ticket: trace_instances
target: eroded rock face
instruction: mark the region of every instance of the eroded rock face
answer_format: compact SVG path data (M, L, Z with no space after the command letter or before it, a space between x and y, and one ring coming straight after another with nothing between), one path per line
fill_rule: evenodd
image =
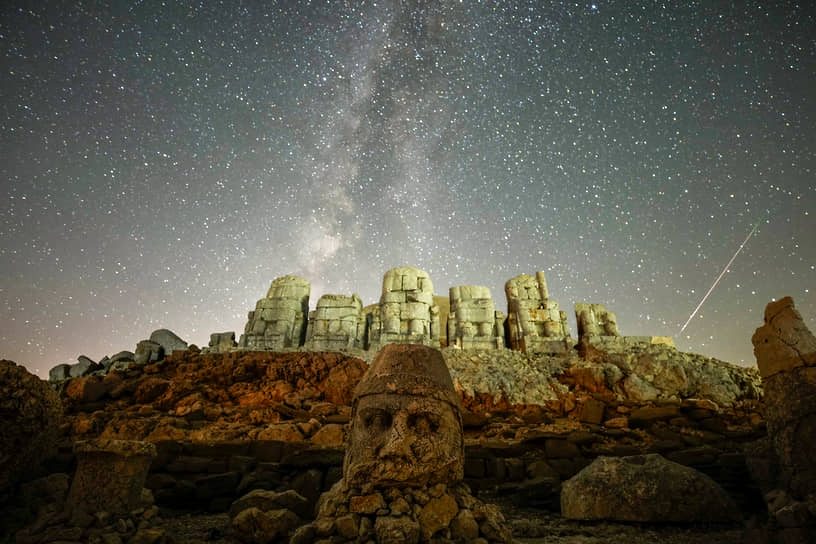
M311 287L308 280L295 276L287 275L273 281L265 298L259 300L254 311L250 311L244 333L239 342L240 347L263 350L275 350L287 348L298 348L305 340L309 309L309 296Z
M816 366L816 338L806 326L801 316L795 308L792 297L784 297L778 301L772 302L767 305L764 316L765 325L756 330L752 338L754 352L762 378L766 378L780 372L789 371L799 367L808 366Z
M482 286L460 286L450 288L450 310L447 322L447 331L448 345L464 349L494 349L504 347L504 327L505 317L503 313L495 311L495 306L491 296L489 288Z
M318 518L310 525L299 529L292 538L298 542L311 542L321 538L331 538L331 542L354 542L372 540L379 542L428 542L439 537L456 541L471 541L480 537L489 542L511 542L512 537L499 510L474 498L463 481L464 445L459 399L440 351L421 345L390 344L381 350L356 389L352 407L351 429L343 467L343 479L321 497Z
M564 353L570 346L566 312L560 311L557 302L549 300L546 282L543 272L538 271L535 278L523 273L504 284L508 305L507 327L509 346L513 349L525 352Z
M617 325L617 319L614 313L608 311L604 305L600 304L576 303L575 308L579 339L585 336L620 336Z
M77 443L75 447L77 458L77 470L68 497L68 504L73 508L80 508L89 513L103 511L115 514L125 514L138 507L151 460L156 456L156 447L151 443L135 441L97 439Z
M0 491L4 491L41 460L55 452L58 427L63 417L62 406L56 393L43 381L12 361L2 360L0 366L0 436Z
M765 495L773 522L769 529L773 531L816 531L816 466L813 461L813 455L816 450L816 339L804 323L791 298L786 297L767 305L764 318L765 324L756 330L752 338L757 363L762 377L764 393L763 401L768 435L772 456L778 466L776 481L764 482L772 489ZM800 542L789 534L786 541ZM803 515L790 515L796 511Z
M642 522L725 522L741 520L741 515L729 495L715 482L707 476L693 469L667 460L657 454L649 454L626 457L600 457L572 478L563 484L561 495L562 516L569 519L584 520L612 520Z
M370 315L369 332L369 349L376 350L385 345L396 343L409 343L426 345L439 348L440 344L440 325L439 308L434 305L433 285L427 273L412 267L399 267L387 271L383 279L382 293L379 305Z

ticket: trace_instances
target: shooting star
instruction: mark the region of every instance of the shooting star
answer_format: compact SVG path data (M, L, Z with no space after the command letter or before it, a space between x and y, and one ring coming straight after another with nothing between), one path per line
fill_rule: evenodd
M761 218L754 226L721 272L705 295L704 295L699 303L681 328L680 331L681 335L685 329L713 291L722 278L756 230L762 221Z

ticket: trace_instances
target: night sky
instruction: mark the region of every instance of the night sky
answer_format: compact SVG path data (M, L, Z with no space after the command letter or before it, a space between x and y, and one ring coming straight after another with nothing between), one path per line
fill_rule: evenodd
M811 329L816 329L816 19L811 2L463 2L387 1L372 2L40 2L4 2L0 10L0 180L0 354L46 377L48 369L84 354L95 360L128 348L158 328L168 327L189 342L206 346L211 332L242 331L247 314L275 278L292 272L312 282L311 307L323 293L360 294L365 305L378 301L384 271L404 264L428 271L439 295L455 285L488 285L499 309L506 310L503 283L519 274L545 270L552 299L568 312L574 337L574 302L603 303L617 314L621 334L671 335L680 349L753 366L751 337L769 300L790 294ZM679 330L756 224L758 228L682 335Z

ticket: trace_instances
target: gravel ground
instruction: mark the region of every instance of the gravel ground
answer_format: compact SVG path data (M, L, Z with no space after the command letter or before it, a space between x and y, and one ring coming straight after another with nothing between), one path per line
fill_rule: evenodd
M516 535L515 542L523 544L735 544L742 540L743 528L739 526L711 524L690 526L601 522L581 522L565 520L553 513L518 508L503 502L498 502ZM234 544L238 542L229 536L230 519L227 514L197 514L163 511L163 528L174 537L178 544L189 544L207 542L218 544Z

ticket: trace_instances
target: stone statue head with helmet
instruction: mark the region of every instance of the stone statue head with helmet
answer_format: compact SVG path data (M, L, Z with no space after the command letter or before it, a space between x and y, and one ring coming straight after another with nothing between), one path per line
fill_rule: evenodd
M407 344L390 344L382 348L356 388L352 408L351 429L343 467L344 479L347 487L361 487L367 483L381 487L398 486L421 486L461 481L463 477L464 446L460 402L442 355L438 350L426 346Z

